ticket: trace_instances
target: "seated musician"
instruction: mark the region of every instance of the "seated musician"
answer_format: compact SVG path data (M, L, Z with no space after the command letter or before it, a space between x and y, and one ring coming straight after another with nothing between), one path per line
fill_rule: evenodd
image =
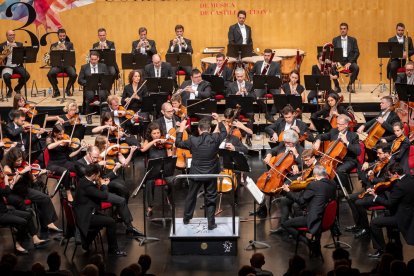
M32 152L41 150L41 146L39 140L42 134L46 132L46 130L42 128L38 129L36 134L33 133L35 130L33 125L25 121L26 115L20 110L16 110L11 116L13 121L6 125L6 136L13 142L17 142L19 147L26 153L29 151L30 145L30 139L31 141L31 148ZM30 137L30 129L32 129L31 140Z
M37 234L37 229L35 221L35 217L30 211L26 211L7 208L7 206L4 200L0 200L0 224L3 226L10 226L16 229L17 231L15 234L16 241L15 242L15 253L18 255L26 255L30 252L21 246L27 238L28 234L29 234L36 249L45 247L49 241L40 239ZM13 190L14 183L10 183L8 177L4 177L4 185L0 185L0 198L7 198Z
M338 94L336 93L330 93L327 98L326 102L323 108L314 113L310 114L312 119L321 118L328 118L326 119L330 120L334 117L332 116L337 116L340 114L348 115L348 113L345 107L339 102L340 98Z
M245 80L246 75L244 69L240 68L236 68L235 73L236 81L230 83L227 89L226 97L227 96L236 95L238 96L255 98L255 95L252 89L253 87L252 83ZM254 113L245 113L241 109L241 114L245 115L249 120L247 124L247 127L252 130L253 130L254 118ZM246 144L251 147L251 141L252 135L248 133L246 140Z
M99 150L100 156L102 160L106 160L110 159L114 161L115 165L113 169L110 169L106 167L103 174L106 178L110 178L109 188L109 192L114 193L126 199L127 204L129 199L130 193L126 186L125 181L121 173L121 168L125 168L130 162L135 152L138 148L137 146L129 146L129 153L126 158L119 149L121 145L113 143L109 143L107 137L102 135L98 135L95 140L95 145ZM115 163L120 163L120 166Z
M224 112L224 118L225 120L223 122L227 130L229 136L228 137L233 142L228 142L234 145L232 146L237 146L236 150L247 154L248 150L241 142L243 133L244 134L248 134L248 138L246 138L246 142L250 147L251 145L251 141L249 137L250 136L251 137L253 133L252 129L248 127L247 127L241 122L236 119L238 118L232 119L235 115L235 110L231 108L227 108ZM239 143L235 142L233 138L237 138ZM229 132L233 127L233 131L234 132L230 133ZM247 141L249 140L250 142ZM241 148L238 147L240 146Z
M237 15L238 23L235 24L230 26L228 32L228 44L232 44L241 45L239 44L248 45L253 45L252 36L252 32L251 27L245 24L245 21L247 16L246 11L242 10L239 10Z
M98 31L98 39L100 40L92 45L92 49L102 50L105 49L110 49L115 52L115 43L112 41L107 40L107 36L106 29L104 28L99 28ZM119 76L119 69L117 64L115 60L115 64L110 66L107 66L108 72L108 74L113 76L114 78L114 82Z
M147 78L168 78L173 79L175 78L173 69L172 68L169 62L162 62L159 54L154 54L152 57L152 63L146 65L144 69L144 77Z
M108 245L108 253L117 256L126 256L127 253L119 250L117 241L116 224L115 220L109 216L105 215L101 210L101 202L108 199L108 189L109 179L101 179L100 174L100 166L93 164L91 164L86 167L85 176L80 179L73 206L76 219L81 235L82 247L84 250L89 251L89 246L101 228L105 227Z
M335 182L329 179L326 169L320 165L316 165L313 171L313 174L316 180L311 182L302 192L296 193L290 192L289 185L285 184L282 186L286 197L302 206L306 206L307 213L301 216L295 217L284 222L281 226L287 231L295 237L298 235L296 228L301 227L306 227L310 230L307 231L317 238L313 240L305 239L312 253L316 253L320 252L320 230L322 223L322 219L325 209L325 205L336 198L336 186Z
M214 63L210 64L207 68L202 74L203 76L206 75L214 75L223 78L224 82L225 90L228 89L229 85L233 80L233 73L231 69L225 64L225 60L226 58L224 54L220 53L219 52L216 56L216 63ZM215 91L216 93L221 94L221 91Z
M296 118L295 113L296 112L291 105L287 105L280 111L283 117L278 119L278 120L265 128L265 132L269 135L272 142L278 142L280 134L285 131L291 129L295 131L300 137L304 137L309 131L307 125L301 120ZM309 140L312 140L313 136L310 136Z
M62 73L66 73L69 79L66 86L65 92L67 96L72 96L71 89L76 81L77 76L76 72L76 68L72 66L66 66L64 67L51 67L47 75L49 81L52 86L53 90L53 97L60 97L60 92L58 86L57 74ZM66 31L63 29L59 29L57 32L58 38L58 42L51 44L50 48L50 52L55 51L61 51L63 50L74 51L74 44L67 39Z
M388 42L397 42L404 47L403 56L400 58L394 58L390 59L387 65L387 70L388 74L387 75L388 79L392 78L393 82L397 82L398 76L397 72L398 68L406 65L406 59L410 59L411 57L414 53L414 49L412 39L411 37L408 37L408 41L406 41L406 36L404 36L405 29L405 25L402 23L398 23L396 26L396 35L388 39ZM406 42L408 45L408 53L405 52L405 46Z
M408 138L404 134L404 128L402 122L395 122L393 125L394 134L386 137L381 138L381 142L386 143L390 143L392 160L400 164L406 174L410 174L409 161L410 142Z
M101 116L101 121L100 125L92 129L92 133L96 134L100 134L107 137L110 142L116 142L119 137L120 142L126 142L129 138L125 132L124 128L119 126L114 123L114 120L113 113L109 112L104 112ZM132 142L133 142L137 143L136 138L132 136Z
M211 90L211 86L209 82L202 80L201 73L198 69L193 69L191 75L191 80L184 81L181 85L179 91L178 89L177 93L180 93L183 102L186 107L187 103L187 100L190 99L190 100L195 99L204 99L213 96L213 94Z
M299 77L299 71L297 70L293 70L289 75L289 82L285 83L281 86L281 94L292 95L301 96L302 98L302 102L306 101L305 100L304 87L300 84L298 83Z
M343 143L347 149L346 154L341 162L342 162L336 169L336 173L338 177L344 188L346 188L348 192L352 192L351 190L351 186L348 179L348 175L351 170L357 167L358 163L357 158L361 152L361 149L359 143L359 138L357 134L349 130L348 128L350 121L351 121L349 117L343 114L339 114L337 120L337 128L333 128L327 133L319 134L316 139L313 146L314 150L319 150L321 141L329 141L333 142L338 141Z
M365 189L365 191L373 187L376 183L384 182L389 180L389 170L395 163L391 158L391 147L385 143L381 143L376 147L378 160L372 163L364 162L360 171L358 171L358 175L361 180L362 185ZM373 202L373 196L365 192L363 194L359 193L355 193L351 194L348 201L354 220L354 225L346 227L344 231L353 232L355 238L361 238L369 235L369 224L367 212L367 208L378 205ZM385 190L378 191L378 195L382 197L386 197Z
M15 41L15 31L9 29L6 33L6 41L0 44L0 53L4 54L7 53L8 55L0 62L1 70L1 77L4 81L7 88L6 98L11 98L13 90L11 82L11 76L15 73L20 74L21 78L18 79L18 83L15 87L14 90L16 94L20 94L21 90L26 82L29 80L30 76L24 67L20 64L13 64L12 59L13 47L22 47L23 43Z
M58 218L54 207L50 197L37 189L34 188L39 186L39 181L38 177L46 173L46 170L41 170L37 176L32 175L31 165L24 161L24 152L19 148L14 146L5 156L5 160L4 171L5 175L14 175L12 179L10 180L9 185L11 185L11 191L7 198L8 203L18 210L25 211L29 208L25 203L25 199L30 199L35 205L36 203L40 224L41 232L47 232L48 230L56 232L63 232L54 223Z
M187 116L187 108L182 104L182 100L180 95L178 94L173 94L170 99L171 105L174 111L174 117L175 121L180 121L182 117Z
M99 63L99 53L93 50L90 54L89 63L82 65L79 76L78 81L79 85L84 86L84 90L85 112L86 114L90 114L92 105L102 106L103 102L106 102L108 95L108 91L104 89L97 91L87 91L86 86L88 82L88 78L93 74L104 74L104 75L108 74L107 66L103 63ZM92 117L87 115L87 123L92 125Z
M49 152L49 161L47 169L54 172L55 175L62 175L66 171L61 182L66 192L67 201L72 202L73 200L71 189L71 183L70 172L76 172L75 163L72 159L80 153L84 147L83 145L76 149L71 148L71 141L69 136L64 134L64 129L62 125L58 124L53 127L53 128L49 136L47 137L46 142L47 148Z
M391 216L383 216L374 218L371 222L371 226L370 231L374 249L376 249L376 253L367 255L372 258L380 258L385 249L386 244L383 235L382 227L397 227L409 245L414 245L414 225L412 222L414 218L412 211L414 207L414 178L408 174L404 174L403 168L396 163L390 170L391 178L397 179L393 184L388 198L378 197L374 189L370 189L369 193L374 196L374 203L385 206L390 210ZM396 233L389 239L393 239L397 245L402 246L400 239L400 233Z
M293 155L295 163L291 168L291 174L288 175L294 175L299 173L299 167L302 167L302 160L301 155L303 151L303 147L299 144L299 138L298 133L291 129L289 129L284 132L283 141L281 142L275 147L268 151L263 161L265 164L269 164L271 158L287 151L290 151ZM263 203L256 212L260 218L265 218L267 215L267 209L265 203ZM253 215L254 213L250 211L250 215Z
M154 54L157 54L156 44L154 40L147 39L147 28L143 27L138 28L139 40L136 40L132 42L132 48L131 53L137 53L142 54L147 56L147 64L151 63L151 59Z
M79 124L81 123L81 119L79 115L79 108L76 102L77 101L68 101L63 109L63 111L66 113L59 116L53 116L47 117L48 119L51 117L57 120L57 123L61 124L64 128L69 126L73 126L75 124Z
M405 70L406 70L404 74L399 74L396 80L396 83L400 83L405 84L414 85L414 63L413 61L409 61L405 66Z
M330 80L334 82L335 88L335 90L330 89L330 91L328 91L328 94L335 93L340 93L341 91L340 86L338 80L339 74L334 66L333 65L329 73L330 79ZM322 52L319 52L317 55L318 64L312 66L312 75L317 76L322 75L322 64L324 64L324 60L322 58ZM315 90L311 90L308 95L307 97L308 103L312 103L316 104L318 101L318 96L320 95L317 95Z
M113 123L117 126L124 128L125 132L127 132L132 133L135 123L138 122L138 118L139 118L137 113L127 115L126 112L125 108L121 107L119 103L120 102L118 96L114 95L110 95L107 100L108 102L109 111L110 111L113 117ZM125 140L129 145L133 145L137 146L138 145L138 141L134 135L129 134L125 136ZM127 116L132 116L129 120Z
M121 104L124 106L128 104L128 109L134 110L136 113L142 106L142 101L144 96L147 96L148 92L147 88L145 84L143 86L144 79L142 75L142 71L138 70L132 70L128 76L128 80L129 84L125 85L123 93L121 99Z
M147 153L147 160L151 159L162 158L173 155L171 151L166 149L165 144L167 140L163 138L165 134L162 130L161 126L157 122L153 122L148 125L145 137L145 140L141 149L141 151ZM154 191L155 187L154 184L154 180L147 180L145 188L147 207L146 216L151 218L153 211L154 195ZM168 177L165 179L169 184L172 180L172 177ZM161 179L161 173L160 176Z
M167 53L187 53L191 55L193 53L193 49L191 44L191 40L183 37L184 33L184 26L182 25L176 25L175 28L175 32L176 36L174 39L170 40L168 49ZM181 70L185 71L186 76L185 79L190 79L191 72L192 68L191 66L181 66L181 64L178 68L174 67L172 68L173 72L177 72L177 70Z
M173 108L171 104L172 103L166 102L162 104L161 110L162 116L155 120L155 121L159 126L163 134L161 135L167 135L169 131L173 128L178 127L180 124L180 120L179 120L174 116L175 112L174 108ZM172 96L177 95L176 93Z
M272 49L264 49L264 61L259 61L255 63L253 69L249 72L250 78L253 82L254 75L259 75L276 76L281 77L281 71L279 62L270 61L272 54ZM262 112L266 112L266 119L271 122L274 121L273 117L269 115L265 101L261 100L257 100L258 103L262 110ZM264 89L256 89L255 92L256 98L263 98L267 91ZM270 89L269 92L274 95L280 93L280 89ZM272 113L273 115L277 112L274 109ZM270 67L266 70L266 69L270 62Z
M129 208L126 199L113 193L108 192L108 197L105 201L112 203L116 208L117 213L126 226L126 234L130 233L135 236L140 236L144 235L138 230L132 224L133 219ZM84 177L88 165L93 164L99 165L104 170L108 160L101 160L100 155L99 149L95 146L88 146L85 156L77 161L76 164L77 173L79 178ZM110 180L108 186L114 186L110 183L113 179L117 179L116 171L123 166L119 162L114 165L114 169L101 177L105 178Z

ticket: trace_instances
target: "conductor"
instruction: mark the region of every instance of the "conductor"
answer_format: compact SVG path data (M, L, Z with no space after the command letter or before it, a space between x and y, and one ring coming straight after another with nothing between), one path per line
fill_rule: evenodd
M218 155L219 147L221 143L227 136L227 132L223 123L221 122L217 113L213 113L212 116L218 123L214 132L215 133L210 133L211 129L211 124L210 119L204 118L199 121L198 127L199 137L192 136L185 141L182 141L183 132L185 129L187 124L186 120L181 122L177 135L175 143L176 147L190 150L192 154L192 159L190 171L190 174L218 174L220 171ZM196 204L198 190L203 184L205 191L205 205L208 222L208 230L212 230L216 228L215 217L217 190L217 179L197 179L195 180L190 180L190 187L186 198L183 222L184 224L188 224L193 215Z

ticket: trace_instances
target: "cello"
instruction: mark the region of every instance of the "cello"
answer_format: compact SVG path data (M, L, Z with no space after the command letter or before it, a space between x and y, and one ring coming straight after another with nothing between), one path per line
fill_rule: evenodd
M366 139L365 137L364 142L365 148L369 149L373 149L376 144L380 138L384 135L385 131L385 130L382 126L377 120L367 131L365 135L366 135ZM387 110L384 114L379 117L385 117L390 111L391 110Z
M338 138L337 140L329 142L328 149L325 153L322 153L323 155L319 162L323 167L325 167L330 178L332 180L335 176L335 170L337 166L346 155L347 153L347 148L345 144Z

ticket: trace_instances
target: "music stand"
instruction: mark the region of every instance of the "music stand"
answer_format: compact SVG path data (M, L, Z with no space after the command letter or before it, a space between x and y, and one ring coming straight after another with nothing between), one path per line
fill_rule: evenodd
M253 103L255 99L252 97L244 97L240 95L229 95L229 96L225 98L226 104L226 109L229 108L236 108L237 105L240 105L241 109L241 113L246 114L250 113L254 113L254 108Z
M236 58L239 60L240 60L245 57L249 57L253 56L253 45L251 44L228 44L227 47L227 56Z
M282 83L280 77L276 76L264 75L254 75L253 78L253 89L265 89L267 94L267 91L268 93L270 89L279 89Z
M196 104L202 100L196 99L193 100L187 100L187 104L188 108L187 107L187 112L190 117L198 117L209 116L217 111L217 103L215 99L204 100L202 104Z
M147 170L151 170L147 177L147 180L151 180L160 179L165 180L166 178L174 175L177 157L170 156L170 157L151 159L148 160ZM162 217L163 218L155 218L150 221L161 221L165 228L166 220L171 220L171 218L165 218L165 215L164 204L163 202ZM147 186L146 189L148 188Z
M72 130L73 132L72 138L78 138L79 140L83 140L85 135L86 130L86 126L82 124L78 124L75 126L69 125L64 127L64 133L70 135L72 134ZM72 129L75 128L74 130Z
M330 91L331 89L331 83L330 76L320 75L306 75L304 76L305 82L305 89L308 90L315 90L316 92L316 97L318 97L319 93L320 90L325 91Z
M172 78L168 78L162 77L158 78L154 77L149 77L151 78L146 78L147 82L146 83L147 90L150 92L155 92L162 93L160 92L170 93L173 91L174 87L174 82Z
M102 111L102 107L103 103L101 98L100 95L100 91L104 90L109 91L111 87L112 83L112 76L108 75L106 75L103 73L99 73L95 74L92 74L88 76L86 76L86 80L85 91L97 91L99 99L100 105L100 111Z
M138 69L143 70L145 66L147 63L147 56L140 53L122 53L121 56L121 64L123 72L123 83L125 83L125 71L126 69L131 70L136 70Z
M64 72L64 68L69 66L74 67L75 67L76 60L75 56L75 52L70 50L53 50L55 51L50 51L50 61L51 67L58 67L63 74ZM64 97L56 99L62 103L66 101L65 84L65 79L64 74L62 79L63 85L63 96Z
M217 92L215 93L220 92L224 94L223 92L225 91L225 82L223 78L215 75L207 74L202 74L202 79L209 82L211 85L212 91Z
M22 76L24 79L24 83L25 97L27 100L27 95L26 74L27 70L26 69L26 64L29 63L36 63L37 54L39 49L38 50L38 46L24 46L20 47L13 47L12 50L12 64L18 64L16 65L22 64L26 72L25 72L24 76Z
M142 109L141 112L145 112L152 113L153 115L153 119L155 119L158 111L162 109L161 108L162 104L166 102L168 98L168 94L160 94L152 93L151 95L143 97Z
M283 109L286 105L290 105L295 109L299 108L301 111L303 107L302 101L302 97L301 96L293 95L275 94L277 95L273 95L274 105L277 111L278 110L279 111Z
M404 49L402 44L401 44L397 42L378 42L378 51L377 55L380 60L380 84L371 91L372 94L380 85L381 88L382 82L382 68L383 64L382 62L382 58L389 58L390 60L394 58L402 58ZM390 75L389 86L389 93L391 96L392 88L392 79ZM382 92L382 90L379 91Z
M170 63L172 67L174 67L178 69L184 67L191 67L191 69L193 65L192 62L192 54L190 53L167 53L165 57L166 58L166 62ZM178 75L178 78L180 78L180 75ZM177 81L180 82L180 79Z
M398 97L399 100L402 101L409 103L414 101L414 85L411 85L399 83L395 83L395 86ZM409 116L407 116L407 123L409 126L409 121L411 117L412 112L413 112L412 108L408 108L408 112Z
M90 49L90 54L91 52L95 52L99 53L99 62L102 63L103 63L108 66L115 66L116 62L116 54L115 49Z

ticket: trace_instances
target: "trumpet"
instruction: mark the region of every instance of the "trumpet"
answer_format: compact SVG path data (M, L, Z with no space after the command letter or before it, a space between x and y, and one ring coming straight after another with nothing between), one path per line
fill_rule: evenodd
M56 46L51 47L50 51L62 50L66 50L66 46L64 42L59 41Z
M149 51L151 49L151 45L149 43L147 39L140 39L140 41L137 46L137 50L142 47L144 47L146 51Z
M183 37L181 36L177 36L177 37L173 39L173 43L176 45L177 44L181 46L182 47L186 47L187 45Z
M108 49L108 46L106 42L107 41L103 42L100 41L98 46L93 49L97 49L101 50L104 49Z

